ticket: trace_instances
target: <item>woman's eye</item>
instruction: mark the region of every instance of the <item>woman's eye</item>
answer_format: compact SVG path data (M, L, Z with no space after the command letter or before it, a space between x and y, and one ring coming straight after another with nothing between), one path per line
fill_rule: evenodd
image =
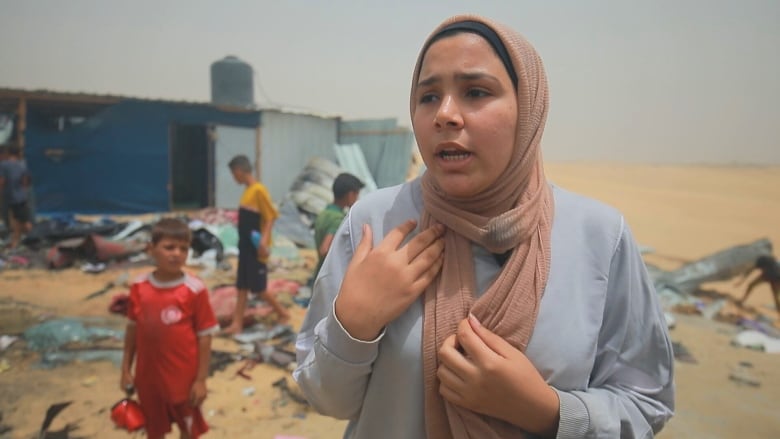
M489 96L489 92L483 89L477 88L472 88L467 91L466 95L469 97L482 97Z
M436 99L436 95L432 93L424 93L426 94L422 94L419 100L420 103L427 103L432 102Z

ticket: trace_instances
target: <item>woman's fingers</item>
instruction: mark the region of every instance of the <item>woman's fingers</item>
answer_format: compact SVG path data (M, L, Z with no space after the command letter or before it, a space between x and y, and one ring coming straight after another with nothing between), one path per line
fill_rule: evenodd
M390 252L397 250L409 234L413 232L417 225L417 221L410 219L390 231L383 239L377 248Z
M358 263L364 260L372 249L373 239L371 227L367 224L364 224L362 228L363 235L355 251L353 259L352 258L353 263Z
M420 293L430 284L431 284L440 272L443 265L444 258L443 253L439 253L436 259L431 264L426 267L422 264L420 264L420 270L415 275L415 279L411 286L412 293Z
M443 235L445 231L445 227L439 223L421 232L413 238L400 250L405 252L407 260L410 264L414 261L429 248L436 243L443 240Z

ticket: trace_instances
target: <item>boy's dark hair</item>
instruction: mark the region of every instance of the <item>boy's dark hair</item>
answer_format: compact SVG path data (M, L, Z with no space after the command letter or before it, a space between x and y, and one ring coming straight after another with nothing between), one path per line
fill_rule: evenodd
M363 182L353 175L348 173L340 173L333 182L332 188L334 197L337 200L342 198L352 191L359 192L364 186Z
M239 170L248 173L252 173L252 167L251 162L246 155L238 155L229 160L228 167L232 170Z
M7 151L10 156L19 157L21 156L21 147L16 144L12 144L8 146Z
M157 222L152 228L152 232L151 241L153 245L165 238L182 241L191 242L192 235L188 225L184 222L175 218L164 218Z

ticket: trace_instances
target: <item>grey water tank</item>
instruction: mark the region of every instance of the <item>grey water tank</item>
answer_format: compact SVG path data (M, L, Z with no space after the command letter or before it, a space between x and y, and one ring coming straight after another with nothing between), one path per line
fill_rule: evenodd
M253 68L247 63L234 56L226 56L226 57L211 64L211 103L244 107L250 107L254 106Z

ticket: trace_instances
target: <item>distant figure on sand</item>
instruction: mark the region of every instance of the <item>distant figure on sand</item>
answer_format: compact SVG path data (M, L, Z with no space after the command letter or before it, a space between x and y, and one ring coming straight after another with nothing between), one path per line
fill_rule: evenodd
M738 285L741 285L754 271L759 270L760 274L749 283L744 295L737 303L741 306L743 305L755 287L764 282L768 283L772 290L776 308L780 314L780 263L774 257L765 255L757 258L755 266L743 275Z
M242 332L244 313L246 309L248 291L259 293L261 298L269 304L277 314L280 322L285 323L289 318L289 313L267 290L267 261L269 257L272 243L272 229L274 221L279 215L272 203L270 195L266 187L254 178L252 164L246 155L237 155L227 164L236 182L246 187L240 200L238 220L239 243L238 241L239 254L236 283L238 294L233 321L223 332L228 335ZM253 242L252 234L260 233L260 239L256 246Z
M31 183L31 179L25 163L21 156L21 148L15 144L8 148L8 157L0 163L0 189L3 201L8 210L11 230L11 240L9 246L12 249L17 247L21 240L22 235L29 232L32 228L32 217L28 202L28 194Z

